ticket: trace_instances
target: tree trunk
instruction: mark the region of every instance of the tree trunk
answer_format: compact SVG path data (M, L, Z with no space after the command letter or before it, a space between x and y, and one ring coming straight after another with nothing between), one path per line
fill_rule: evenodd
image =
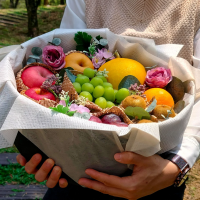
M65 4L65 0L60 0L60 4L63 5Z
M14 0L10 0L10 8L14 8Z
M28 17L28 36L33 37L35 37L39 35L38 21L37 18L37 9L41 2L41 0L25 0L27 9Z
M16 0L10 0L10 8L17 8L17 7L19 0L14 1Z
M19 1L20 0L16 0L15 3L14 7L17 8Z
M49 0L44 0L44 4L45 6L49 4L48 1Z

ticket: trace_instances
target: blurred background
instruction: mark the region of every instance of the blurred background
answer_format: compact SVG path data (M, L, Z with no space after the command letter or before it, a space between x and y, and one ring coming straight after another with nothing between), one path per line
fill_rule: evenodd
M60 27L60 23L63 15L66 4L66 0L0 0L0 48L16 44L20 44L32 38L50 31ZM13 199L11 200L31 199L38 200L42 198L46 191L45 182L39 183L34 179L34 175L30 175L26 173L23 167L16 163L16 155L18 154L18 150L14 147L4 149L0 149L0 200ZM200 162L197 162L189 174L189 179L187 182L187 188L185 193L184 200L200 200Z
M60 27L60 23L64 12L65 4L65 0L0 0L0 47L8 46L9 45L20 44L36 36L43 34L52 30Z

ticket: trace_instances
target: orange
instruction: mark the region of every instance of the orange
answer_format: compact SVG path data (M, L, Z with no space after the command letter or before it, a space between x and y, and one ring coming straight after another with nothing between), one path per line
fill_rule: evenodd
M103 71L105 68L107 72L108 71L109 71L108 76L108 82L110 82L113 86L114 89L118 89L118 86L122 80L125 76L132 75L136 77L140 82L142 84L144 84L146 75L146 71L143 65L136 61L131 59L125 58L116 58L102 65L99 69L99 71Z
M92 62L85 54L81 53L80 53L74 52L76 53L71 53L65 57L65 63L66 61L65 68L70 67L71 67L75 70L82 72L83 72L85 68L90 68L94 69L93 63Z
M174 105L174 101L173 98L170 93L163 89L159 88L152 88L150 89L146 91L145 90L145 94L146 96L148 101L150 101L155 95L155 97L157 101L157 105L167 105L171 107L175 106Z

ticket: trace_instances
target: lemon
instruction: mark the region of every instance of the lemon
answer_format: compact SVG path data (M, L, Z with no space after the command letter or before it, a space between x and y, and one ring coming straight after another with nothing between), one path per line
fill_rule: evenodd
M144 84L146 75L146 71L143 65L136 61L131 59L125 58L116 58L102 65L99 69L99 71L103 71L105 68L107 72L108 71L109 71L108 76L108 82L110 82L113 86L114 89L118 89L118 86L122 80L125 76L132 75L136 77L140 82L142 84Z

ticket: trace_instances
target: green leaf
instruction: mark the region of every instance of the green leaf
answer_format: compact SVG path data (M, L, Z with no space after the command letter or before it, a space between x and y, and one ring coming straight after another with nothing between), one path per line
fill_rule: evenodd
M155 108L157 104L157 100L155 98L152 103L145 109L148 113L152 111L153 111L154 107Z
M69 110L69 108L67 107L63 107L62 109L62 113L66 114Z
M66 69L65 70L66 72L68 77L72 83L74 83L77 77L73 74L72 73L70 70Z
M31 51L33 55L40 56L42 55L42 49L39 47L33 47Z
M89 120L91 116L90 117L90 113L86 112L85 112L81 114L83 119Z
M61 69L59 73L60 81L62 83L64 79L64 75L66 71L66 69L71 70L75 70L71 67L69 67Z
M98 42L100 42L100 45L104 46L108 45L108 43L107 39L102 39Z
M59 38L54 38L52 42L55 46L59 46L61 43L61 39Z
M39 60L41 58L39 56L35 55L31 55L28 57Z
M75 111L71 111L67 113L68 116L72 116L77 112Z
M27 65L37 62L36 59L32 58L28 58L27 63Z
M74 117L77 117L83 119L89 120L91 116L89 115L91 114L86 112L82 113L76 112L74 115Z
M146 72L147 71L153 69L157 67L157 65L153 65L155 66L145 67Z
M65 69L66 68L62 68L59 73L60 81L62 83L64 79Z
M77 44L76 49L78 51L85 51L83 50L87 51L89 46L90 46L90 41L91 43L92 36L87 34L86 32L77 32L75 35L74 40L75 40Z
M129 89L129 88L131 85L132 84L138 83L136 84L140 85L140 83L138 79L134 76L130 75L126 76L125 76L120 83L118 87L118 89L125 88Z
M150 119L150 114L142 108L140 107L134 107L128 106L125 110L126 115L131 119L132 119L136 118L140 120L143 119Z
M70 70L75 70L71 67L66 67L68 68L64 68Z
M95 37L97 38L96 39L99 41L104 38L99 35Z

